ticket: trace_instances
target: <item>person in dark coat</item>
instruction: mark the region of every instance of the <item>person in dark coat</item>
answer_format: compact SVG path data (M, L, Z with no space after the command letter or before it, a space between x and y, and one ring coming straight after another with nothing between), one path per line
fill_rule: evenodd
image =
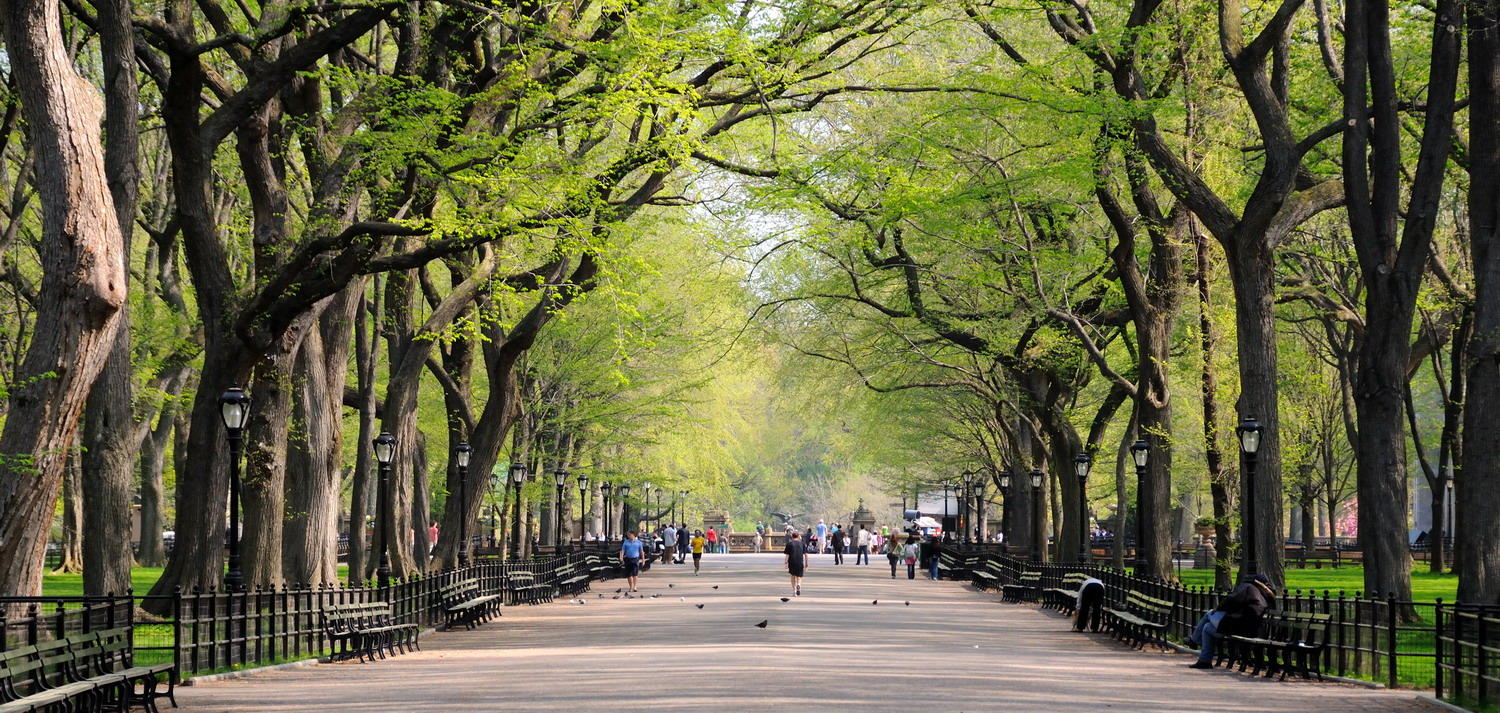
M1207 669L1213 668L1214 649L1218 638L1229 635L1254 635L1258 630L1266 612L1275 606L1275 591L1267 577L1262 574L1255 574L1235 588L1213 611L1208 613L1198 622L1188 644L1200 649L1198 660L1190 668Z

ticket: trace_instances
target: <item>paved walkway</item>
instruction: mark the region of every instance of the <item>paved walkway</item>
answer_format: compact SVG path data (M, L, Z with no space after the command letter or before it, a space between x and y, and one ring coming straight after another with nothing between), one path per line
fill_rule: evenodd
M581 605L562 600L546 606L508 608L504 616L474 631L440 633L424 639L424 651L372 664L342 663L279 671L181 689L179 699L187 713L561 711L872 712L895 711L1191 711L1412 713L1437 710L1408 693L1377 691L1347 685L1274 681L1221 671L1190 671L1188 656L1132 651L1101 636L1072 633L1063 618L1028 606L999 604L997 598L959 583L891 580L882 558L873 567L833 566L828 556L815 560L802 596L783 604L787 589L779 555L709 555L701 576L693 577L690 566L658 566L642 578L642 599L614 599L617 582L597 583Z

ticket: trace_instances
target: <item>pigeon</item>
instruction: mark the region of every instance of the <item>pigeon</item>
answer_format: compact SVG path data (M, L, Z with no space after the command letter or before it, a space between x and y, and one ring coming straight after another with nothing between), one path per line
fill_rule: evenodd
M660 596L657 594L653 594L649 597L652 598L657 598Z
M620 597L619 595L616 595L612 597L613 600L617 600L621 598Z
M696 608L700 609L704 608L705 605L700 603L701 604L695 604Z
M714 585L713 584L712 589L716 590L720 588L719 587L718 585Z
M872 603L872 605L878 605L878 600L873 600Z
M617 588L616 593L617 594L622 593L623 589L624 588Z
M674 588L676 584L670 583L668 584L669 588Z
M754 625L755 627L765 629L768 625L768 620L764 620Z
M908 601L906 601L904 605L909 607L911 603Z
M781 597L780 600L781 602L785 603L790 601L790 598L785 597Z
M679 600L685 602L685 597L679 597Z

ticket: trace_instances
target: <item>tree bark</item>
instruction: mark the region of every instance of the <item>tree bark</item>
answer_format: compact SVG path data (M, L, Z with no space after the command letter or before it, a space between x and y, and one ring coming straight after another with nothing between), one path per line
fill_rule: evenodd
M83 546L82 532L85 507L82 491L82 475L81 458L77 453L68 458L66 469L63 479L61 503L62 507L62 539L60 549L58 566L52 571L64 574L76 574L84 571Z
M159 567L164 565L166 560L162 533L165 529L165 496L163 476L167 451L172 439L173 429L178 420L178 411L174 405L166 404L157 416L156 426L150 430L142 440L140 459L141 532L137 560L143 567Z
M21 100L35 157L35 180L42 207L40 256L42 279L33 334L17 382L9 393L6 420L0 435L0 452L8 455L0 466L0 595L34 596L41 593L42 564L48 528L69 452L73 449L85 400L114 343L127 290L122 238L103 159L100 127L102 111L95 88L73 69L56 0L12 0L3 15L6 54Z
M1500 438L1496 437L1494 414L1500 411L1500 372L1495 366L1500 360L1500 117L1500 16L1500 0L1473 0L1468 3L1470 128L1469 147L1469 228L1475 285L1474 327L1467 356L1468 392L1465 408L1462 466L1455 483L1456 517L1456 561L1459 578L1458 601L1476 604L1500 604L1500 497Z

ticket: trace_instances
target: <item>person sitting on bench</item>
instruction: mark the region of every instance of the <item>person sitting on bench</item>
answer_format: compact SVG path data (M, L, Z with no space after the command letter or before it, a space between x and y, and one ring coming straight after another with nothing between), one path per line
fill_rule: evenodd
M1234 589L1214 610L1204 615L1195 626L1192 637L1188 641L1188 645L1200 649L1198 660L1189 667L1196 669L1211 669L1214 665L1213 659L1215 645L1218 638L1231 634L1252 635L1258 630L1265 612L1274 607L1276 594L1267 576L1257 573Z
M1096 632L1100 630L1105 596L1105 587L1103 582L1096 578L1091 577L1081 582L1077 599L1073 629L1080 632L1087 630Z

